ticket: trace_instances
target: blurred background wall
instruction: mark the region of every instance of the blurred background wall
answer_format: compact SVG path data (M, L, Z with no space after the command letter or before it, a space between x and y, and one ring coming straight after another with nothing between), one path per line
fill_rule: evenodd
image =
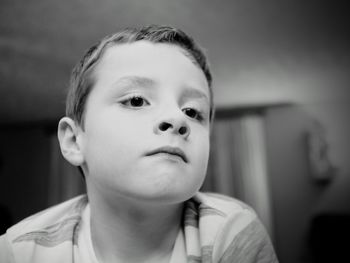
M1 0L0 8L0 204L4 214L14 223L31 214L84 191L79 175L60 156L55 133L57 122L64 114L65 93L71 69L86 49L102 37L124 27L148 24L170 24L182 29L194 37L207 51L214 77L214 100L219 110L212 150L224 154L220 160L212 158L203 190L219 191L244 200L254 207L265 221L272 237L281 262L322 262L314 255L315 245L311 243L315 216L325 213L349 215L348 197L350 172L349 110L350 60L349 22L348 9L345 1L230 0L214 1L204 0L178 1L150 0L138 1L134 0L68 1L36 0L31 1ZM337 245L336 249L341 252L343 247ZM222 137L231 144L222 143Z

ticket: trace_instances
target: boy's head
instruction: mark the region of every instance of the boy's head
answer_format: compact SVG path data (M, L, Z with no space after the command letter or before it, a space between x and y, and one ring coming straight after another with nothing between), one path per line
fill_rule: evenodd
M84 121L85 104L90 92L94 85L95 81L93 74L96 66L103 56L103 55L108 47L128 43L132 43L143 40L149 41L153 43L166 43L180 47L185 53L204 73L208 83L210 94L210 119L213 120L214 111L212 85L212 78L208 63L205 54L192 38L182 31L178 29L168 26L151 25L146 27L138 28L128 28L111 35L107 36L89 49L79 63L74 67L71 77L66 103L66 115L74 120L83 127Z
M209 153L209 143L210 125L213 113L213 107L211 85L211 77L206 60L203 54L190 38L180 31L169 27L152 26L140 29L128 29L104 39L90 50L73 72L71 87L68 95L67 116L61 119L58 130L58 135L63 156L72 164L81 167L85 175L89 197L107 200L131 200L170 203L178 203L188 199L199 189L205 177Z

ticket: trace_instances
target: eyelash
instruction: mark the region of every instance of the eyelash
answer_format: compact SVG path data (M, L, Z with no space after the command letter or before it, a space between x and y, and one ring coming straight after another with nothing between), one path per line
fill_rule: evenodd
M121 101L121 103L122 105L134 108L139 108L143 107L146 102L147 105L151 105L150 104L146 99L141 96L137 95L133 95ZM204 119L203 113L200 111L193 108L186 108L182 110L186 116L187 116L192 119L195 119L199 121L203 121ZM142 101L142 105L137 106L133 105L131 105L131 103L133 99L141 99ZM190 110L193 114L194 112L194 116L190 116L193 115L189 113Z
M193 119L195 119L199 121L203 121L204 119L202 112L199 111L195 109L191 108L186 108L182 110L184 111L183 112L189 117ZM188 114L188 111L194 111L195 115L196 116L190 116L190 114Z
M145 106L144 104L146 103L148 105L150 104L146 99L141 96L137 95L135 95L128 97L121 101L121 105L122 103L125 107L126 106L134 108L137 108ZM131 103L133 99L141 99L142 101L142 105L137 106L133 105L131 105Z

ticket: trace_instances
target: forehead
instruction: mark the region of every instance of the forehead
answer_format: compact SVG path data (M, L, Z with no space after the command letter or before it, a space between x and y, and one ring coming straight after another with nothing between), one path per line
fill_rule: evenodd
M128 75L136 75L145 76L156 80L161 79L184 81L188 82L193 85L209 88L205 75L199 66L195 63L193 58L186 51L180 47L172 44L160 43L154 43L143 40L137 42L121 44L112 44L106 48L101 57L94 70L93 75L95 82L104 82L110 79L114 79Z

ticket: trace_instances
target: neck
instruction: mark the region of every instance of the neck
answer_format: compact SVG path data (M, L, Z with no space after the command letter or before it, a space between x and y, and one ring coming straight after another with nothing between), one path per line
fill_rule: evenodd
M147 262L148 258L150 262L163 261L169 261L178 232L180 228L182 213L182 204L170 205L154 205L140 204L136 202L127 202L123 201L119 198L110 203L105 200L100 200L97 198L90 198L91 216L91 233L93 245L97 257L100 262Z

